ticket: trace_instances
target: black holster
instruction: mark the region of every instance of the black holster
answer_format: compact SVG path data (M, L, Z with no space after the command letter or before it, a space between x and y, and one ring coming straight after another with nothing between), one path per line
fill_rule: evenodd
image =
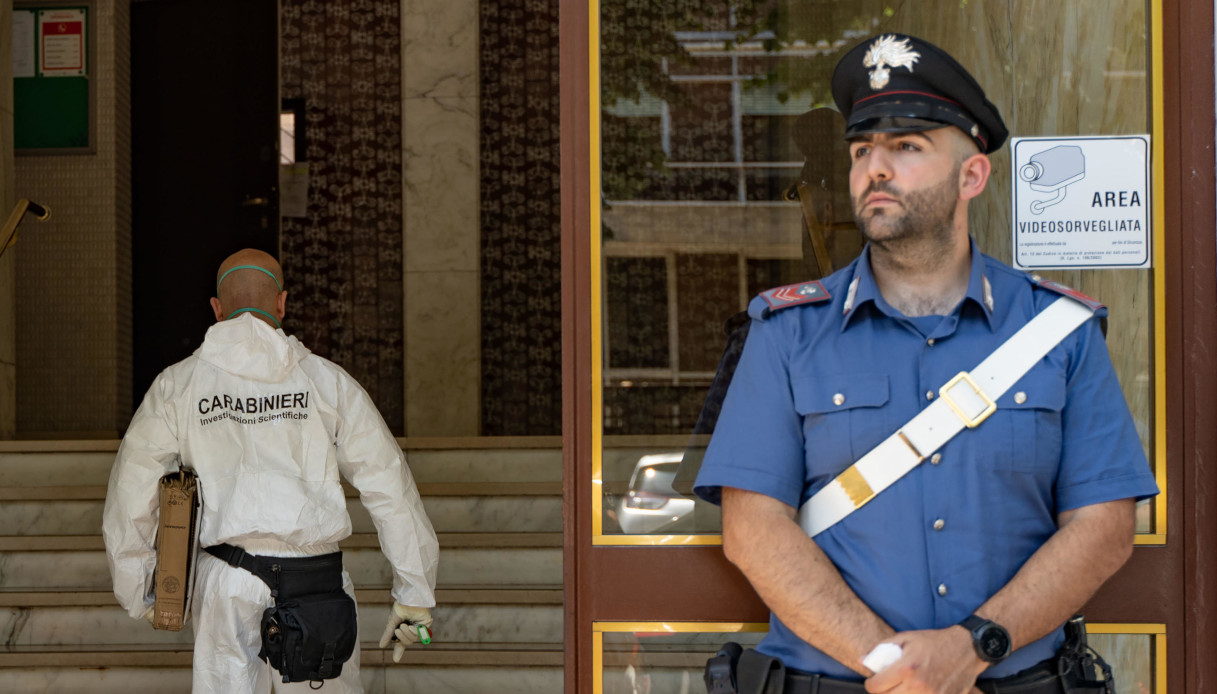
M781 660L758 652L753 649L743 649L738 643L728 642L715 656L707 661L704 677L708 694L782 694L786 674L785 667Z
M708 694L737 694L736 671L738 662L742 649L740 645L734 642L728 642L711 658L707 662L703 676Z
M250 555L239 547L224 544L206 548L207 552L231 565L248 570L267 584L275 604L264 611L261 622L262 647L258 655L280 673L283 683L310 681L310 687L316 689L323 685L325 680L340 677L342 666L353 654L358 635L356 604L343 588L341 552L309 557L291 558Z
M1066 692L1081 694L1100 692L1104 694L1116 694L1112 669L1104 659L1088 645L1084 617L1080 615L1076 615L1065 624L1066 641L1056 656L1058 672Z

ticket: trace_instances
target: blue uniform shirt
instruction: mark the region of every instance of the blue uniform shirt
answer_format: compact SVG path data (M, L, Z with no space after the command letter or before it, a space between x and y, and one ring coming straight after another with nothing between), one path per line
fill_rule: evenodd
M1157 488L1113 368L1099 324L1104 308L1064 340L997 401L998 411L976 429L965 429L939 450L937 463L928 459L865 505L814 539L860 599L897 631L943 628L959 623L1011 580L1022 565L1056 530L1057 513L1111 500L1153 496ZM869 248L852 264L822 281L831 299L774 310L759 296L749 308L754 321L694 488L701 497L718 504L723 485L765 494L795 508L932 402L941 386L961 370L971 370L1040 311L1063 296L980 252L973 243L970 280L966 297L949 316L909 319L890 306L879 293L869 266ZM771 615L770 631L758 649L798 670L856 679L856 673L807 644ZM982 677L1005 677L1051 656L1063 641L1062 629L1018 650Z

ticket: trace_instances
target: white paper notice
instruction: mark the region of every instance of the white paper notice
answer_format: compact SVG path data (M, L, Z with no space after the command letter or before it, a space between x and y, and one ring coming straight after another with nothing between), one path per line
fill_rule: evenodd
M35 15L33 11L15 10L13 14L12 22L13 36L13 78L19 78L34 77L36 68L35 53Z
M1148 135L1088 136L1037 138L1014 138L1012 142L1013 252L1014 266L1025 269L1104 268L1150 268L1151 260L1150 144Z
M81 10L49 10L39 12L39 34L41 38L40 71L44 77L65 76L81 76L85 74L85 12Z

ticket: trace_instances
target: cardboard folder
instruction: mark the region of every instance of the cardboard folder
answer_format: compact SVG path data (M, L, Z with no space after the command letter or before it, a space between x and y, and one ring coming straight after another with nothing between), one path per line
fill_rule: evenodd
M153 625L155 629L180 631L188 619L194 579L194 567L197 556L197 534L201 503L197 477L192 470L184 467L161 478L159 489L159 522L157 536L157 560Z

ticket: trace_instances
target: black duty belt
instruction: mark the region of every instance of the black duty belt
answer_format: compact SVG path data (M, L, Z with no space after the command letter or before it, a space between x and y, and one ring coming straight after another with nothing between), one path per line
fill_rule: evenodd
M1065 690L1055 668L1055 656L1017 674L1005 678L977 680L976 687L985 694L1063 694ZM837 679L821 675L792 671L787 669L783 694L865 694L866 690L862 683Z
M302 557L278 557L247 554L243 548L227 544L220 544L203 548L210 554L234 567L245 569L264 581L271 589L275 598L343 590L342 566L342 552Z

